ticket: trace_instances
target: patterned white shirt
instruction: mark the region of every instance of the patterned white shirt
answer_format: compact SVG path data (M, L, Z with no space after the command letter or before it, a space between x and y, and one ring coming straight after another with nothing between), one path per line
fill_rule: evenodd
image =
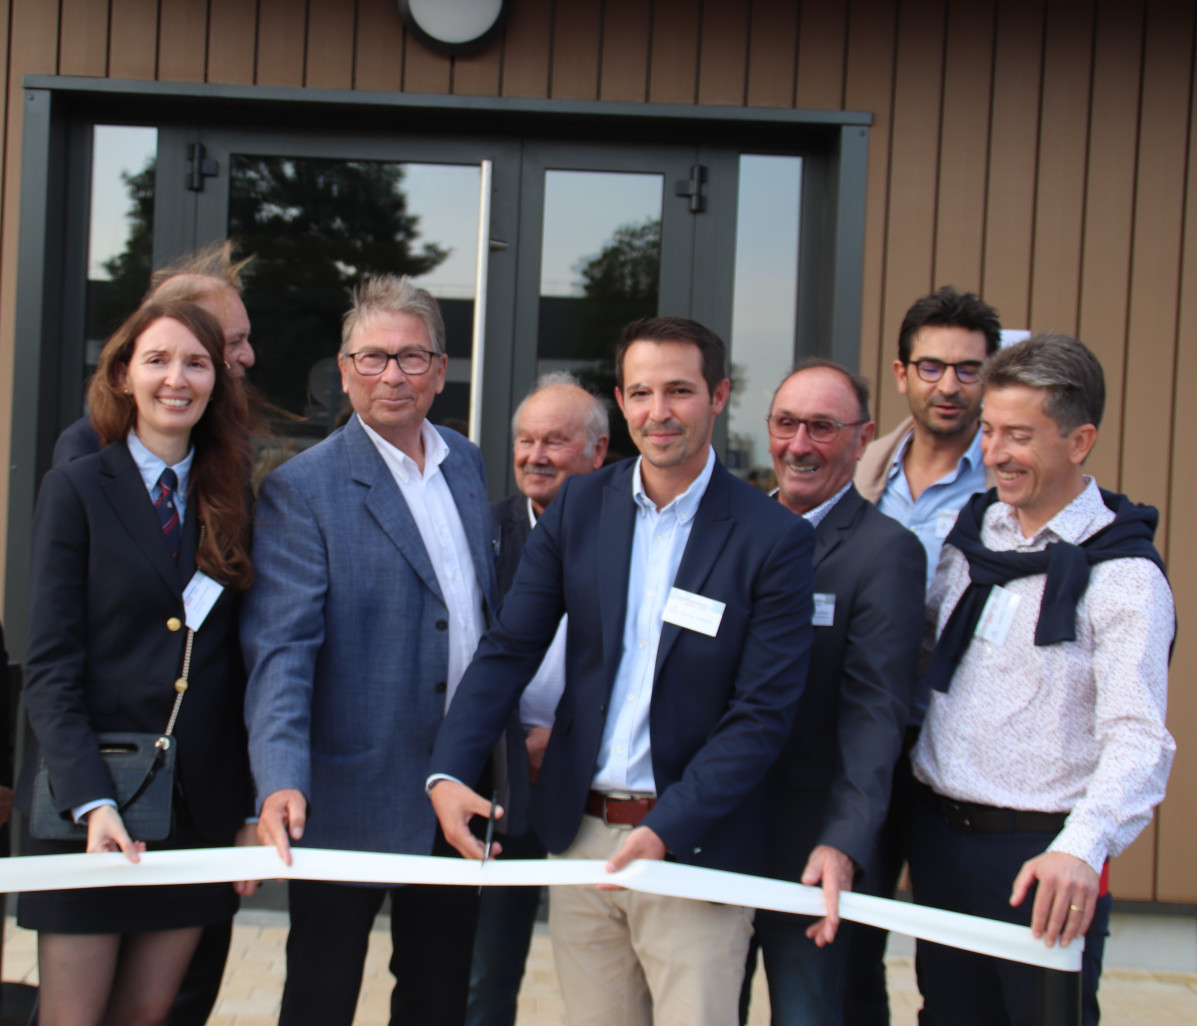
M1148 560L1135 558L1105 561L1092 567L1089 585L1077 608L1077 640L1036 648L1034 634L1046 579L1042 574L1016 579L1004 587L1019 598L1008 632L1000 645L975 636L955 673L948 693L933 692L925 724L912 755L915 776L940 794L956 800L1016 809L1069 813L1065 826L1048 848L1077 856L1099 871L1106 857L1117 855L1141 832L1163 795L1176 745L1165 726L1168 655L1176 624L1172 594L1164 575ZM1030 539L1023 537L1015 508L999 501L985 511L981 541L993 551L1039 551L1058 539L1077 545L1114 520L1094 481L1087 478L1085 490ZM969 582L968 560L957 548L946 544L928 600L928 626L937 638Z

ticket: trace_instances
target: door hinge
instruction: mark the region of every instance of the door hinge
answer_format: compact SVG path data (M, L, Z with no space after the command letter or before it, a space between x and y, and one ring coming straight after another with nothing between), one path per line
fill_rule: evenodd
M703 194L703 185L708 181L708 168L700 164L696 164L691 167L689 180L677 180L675 194L679 197L689 197L689 209L691 213L699 213L704 211L706 198Z
M203 191L203 178L208 177L219 175L219 165L217 161L206 157L204 146L198 142L189 147L191 165L188 177L187 188L191 191Z

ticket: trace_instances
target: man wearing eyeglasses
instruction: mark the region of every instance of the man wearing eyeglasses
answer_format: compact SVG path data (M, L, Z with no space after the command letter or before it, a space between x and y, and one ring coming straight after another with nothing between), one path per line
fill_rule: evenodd
M996 310L974 294L946 286L915 301L902 322L893 369L899 392L906 396L911 413L896 429L869 445L855 472L855 484L861 495L916 534L927 554L924 587L931 587L942 545L959 511L973 494L994 486L993 474L984 467L979 426L983 394L980 373L985 360L999 349L1001 327ZM886 934L868 927L853 930L849 959L846 1013L847 1026L888 1026L889 1016L883 964ZM892 897L908 850L905 826L912 783L908 757L904 753L894 771L893 796L888 820L880 835L874 864L865 884L871 893ZM904 751L913 746L926 705L926 694L915 694Z
M462 434L430 426L426 416L446 377L445 330L435 299L405 278L386 276L363 281L344 320L339 365L354 415L345 426L269 475L260 491L254 533L255 583L245 599L241 638L250 674L246 702L251 762L260 803L259 837L289 862L293 842L313 847L414 854L450 854L422 790L428 760L438 728L497 599L490 514L482 455ZM288 885L291 922L280 1024L349 1024L353 1021L371 923L388 893L392 901L392 1024L460 1024L464 1020L477 898L472 888L406 886L388 889L294 880ZM527 791L527 758L509 760L513 795Z
M776 390L768 417L769 449L778 483L777 501L815 527L814 576L814 638L810 671L789 741L770 776L770 873L775 877L823 887L828 914L821 920L760 911L755 922L767 973L773 1026L833 1026L842 1022L849 927L838 918L838 892L853 889L856 876L867 863L888 808L890 775L902 743L922 633L924 552L916 537L862 498L852 484L853 472L876 428L869 414L868 383L842 366L813 357L803 362Z

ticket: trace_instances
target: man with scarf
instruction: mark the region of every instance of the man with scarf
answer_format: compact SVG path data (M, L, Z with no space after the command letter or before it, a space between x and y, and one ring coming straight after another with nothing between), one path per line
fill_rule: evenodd
M911 874L916 903L1025 924L1049 946L1085 937L1082 978L1083 1022L1098 1022L1096 994L1110 905L1105 866L1142 831L1163 795L1175 745L1165 726L1168 658L1175 631L1174 605L1162 562L1152 543L1158 513L1098 487L1082 468L1096 441L1106 395L1101 365L1084 344L1060 335L1039 335L992 356L983 373L986 389L982 425L985 464L996 473L997 489L974 497L956 519L928 599L928 624L938 639L927 672L932 701L911 762L922 787L914 813ZM937 1025L1034 1023L1037 1003L1037 969L920 941L917 965L927 1018Z

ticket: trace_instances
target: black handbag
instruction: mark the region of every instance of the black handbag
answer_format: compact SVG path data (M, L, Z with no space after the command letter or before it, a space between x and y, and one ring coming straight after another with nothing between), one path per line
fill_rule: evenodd
M133 840L158 841L167 838L173 829L173 800L178 741L172 733L186 688L195 631L188 629L182 673L174 685L176 697L165 731L161 734L130 732L104 732L96 735L102 759L115 789L117 807L129 835ZM43 754L34 778L30 824L30 835L41 840L86 840L87 822L75 823L71 812L58 812Z

